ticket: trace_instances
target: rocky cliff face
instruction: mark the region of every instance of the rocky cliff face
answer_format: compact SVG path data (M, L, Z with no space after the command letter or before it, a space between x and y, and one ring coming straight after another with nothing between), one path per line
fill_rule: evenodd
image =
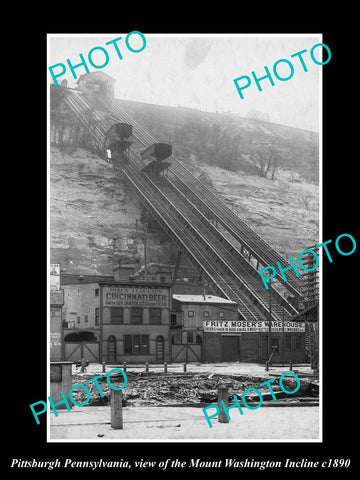
M144 263L144 232L140 220L141 208L136 199L124 184L119 171L102 159L86 150L78 148L73 153L66 153L53 146L51 150L50 167L50 261L61 263L64 272L109 275L118 264L132 264L139 269ZM205 153L213 147L209 135L205 149L191 149L192 142L188 139L182 143L178 129L172 132L173 138L165 138L167 121L159 119L152 114L152 123L163 132L160 141L173 140L175 154L189 169L205 183L209 184L226 203L258 233L285 257L296 256L302 250L315 244L318 240L319 222L319 189L313 171L317 168L313 158L307 162L304 152L315 151L312 147L316 148L316 135L304 132L305 149L301 149L301 141L297 139L296 154L307 166L307 175L300 175L299 168L292 168L291 151L294 146L289 127L279 126L282 140L281 149L291 160L277 169L275 179L263 178L246 166L247 155L239 156L240 165L238 171L231 171L205 161ZM163 232L154 229L146 236L147 250L147 262L170 265L175 264L176 250ZM296 138L300 139L302 134L296 129ZM137 121L142 121L139 111ZM261 127L255 134L260 136ZM311 161L314 167L309 171ZM131 115L136 115L136 111L131 111ZM188 272L183 276L192 276Z
M277 172L278 179L272 180L254 175L250 175L239 171L235 173L193 160L188 165L195 164L205 172L211 180L217 193L230 208L271 245L287 259L290 255L297 256L303 249L308 248L318 243L319 231L319 190L318 185L307 182L294 172L281 169Z
M78 149L71 154L60 152L56 147L52 147L50 166L50 251L51 261L61 263L63 271L91 274L112 274L119 261L123 264L134 264L139 266L143 263L144 249L144 233L140 220L141 208L123 182L119 172L110 164L85 150ZM147 234L147 253L149 261L170 263L170 244L161 232Z

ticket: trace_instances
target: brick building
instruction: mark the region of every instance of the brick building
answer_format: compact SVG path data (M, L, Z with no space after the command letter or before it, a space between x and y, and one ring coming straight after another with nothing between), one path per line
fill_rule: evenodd
M156 363L170 360L169 336L171 304L171 285L157 282L144 282L129 280L132 271L128 268L119 268L114 271L114 277L75 276L64 281L63 334L63 360L76 361L83 358L91 362L121 363L125 361L129 363L141 363L145 362Z
M238 320L237 303L214 295L205 295L173 294L173 308L171 320L171 358L173 362L191 361L208 362L235 361L239 360L238 353L239 336L230 332L221 332L213 331L215 326L226 325Z

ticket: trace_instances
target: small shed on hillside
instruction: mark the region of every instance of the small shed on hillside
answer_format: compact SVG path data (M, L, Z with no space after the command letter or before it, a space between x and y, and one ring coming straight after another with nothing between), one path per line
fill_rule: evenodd
M100 71L98 72L93 72L86 74L81 75L77 81L78 88L83 92L90 95L98 93L103 95L109 98L114 98L114 86L116 79Z

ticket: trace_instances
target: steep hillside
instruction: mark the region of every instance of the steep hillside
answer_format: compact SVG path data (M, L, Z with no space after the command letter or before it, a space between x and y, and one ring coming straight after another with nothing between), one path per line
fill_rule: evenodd
M232 171L241 171L260 175L261 165L269 163L269 170L267 176L271 178L274 165L276 178L278 167L293 171L309 182L318 183L319 179L319 137L318 133L277 124L260 120L241 117L235 114L225 113L218 114L181 107L171 107L118 100L119 105L155 137L160 141L168 142L173 145L175 154L188 156L193 153L202 161L211 165L219 166Z
M182 161L191 171L213 187L219 197L242 219L280 253L284 256L294 255L318 242L319 230L319 191L317 185L305 181L296 173L281 168L278 172L278 179L272 180L249 174L239 171L235 173L215 166L210 166L192 157Z
M130 263L141 267L144 261L144 235L140 221L141 211L135 199L122 182L118 172L110 165L88 152L80 149L71 155L60 152L53 146L51 153L51 182L50 217L51 257L52 261L60 262L66 271L99 274L111 274L114 266L120 261L124 264ZM282 172L283 179L272 181L255 175L235 174L223 169L205 164L193 159L189 159L185 163L195 175L212 184L220 197L259 234L285 256L293 255L316 242L318 235L318 192L314 185L303 183L293 183L289 174ZM147 255L149 263L174 264L176 252L164 234L152 231L147 236Z
M271 245L287 258L314 244L318 240L319 210L318 165L317 156L318 136L314 133L227 114L218 115L187 109L155 106L119 101L122 106L159 141L171 143L178 159L205 183L209 184L228 205ZM141 222L141 209L135 198L125 185L118 170L87 150L79 148L67 153L52 145L50 163L50 247L51 261L61 263L63 270L72 273L112 274L113 269L119 261L123 264L133 264L139 268L144 264L144 234ZM147 235L147 262L170 265L175 263L176 250L161 231L152 229ZM269 158L273 161L267 172L259 170L260 161Z
M142 225L140 221L141 209L124 184L119 173L112 165L83 149L78 149L71 154L60 152L58 148L51 147L50 174L50 252L52 261L60 262L64 271L100 274L112 274L114 266L120 261L124 264L135 264L139 266L143 263L144 247L144 235ZM171 259L169 243L161 232L149 234L147 240L149 261L169 263Z

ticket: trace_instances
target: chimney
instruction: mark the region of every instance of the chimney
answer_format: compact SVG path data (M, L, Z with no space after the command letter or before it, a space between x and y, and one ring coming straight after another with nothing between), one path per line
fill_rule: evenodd
M128 265L118 266L118 267L113 270L114 278L115 281L122 281L126 282L130 281L130 276L134 275L134 266Z

